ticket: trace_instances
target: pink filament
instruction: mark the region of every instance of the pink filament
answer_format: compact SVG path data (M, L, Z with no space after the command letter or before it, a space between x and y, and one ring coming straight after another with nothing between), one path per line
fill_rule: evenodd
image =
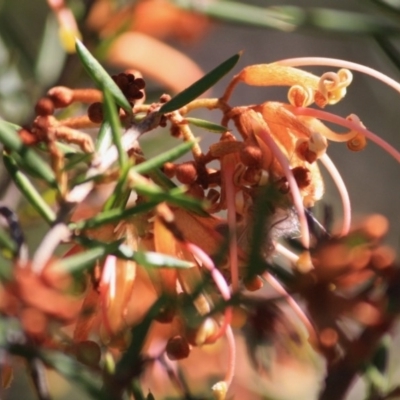
M313 339L317 339L317 334L314 327L304 312L294 299L289 294L284 288L279 281L268 272L265 272L263 276L266 280L275 290L278 294L285 298L288 304L296 314L303 323L307 329L310 335Z
M365 135L369 139L374 142L381 147L395 159L400 163L400 152L395 149L394 147L378 136L372 132L361 126L344 118L335 115L330 113L314 109L309 108L297 107L292 107L291 112L296 115L310 116L316 118L320 119L337 124L352 130L356 131Z
M357 71L373 77L381 81L391 87L396 91L400 92L400 85L398 82L382 73L371 68L363 65L338 59L318 57L303 57L299 58L295 58L282 60L274 63L275 64L294 67L311 66L328 66L332 67L345 68Z
M290 167L289 163L287 159L283 153L267 131L263 129L259 129L257 133L260 137L271 150L278 161L281 165L283 169L289 185L292 194L293 200L294 205L298 214L300 224L301 234L301 241L303 246L308 249L310 245L310 241L308 225L302 200L299 188Z
M231 383L234 375L236 356L236 346L232 329L230 325L232 318L232 308L228 306L225 310L224 321L219 330L206 341L212 343L225 334L227 338L229 352L228 369L225 377L225 381L229 387ZM214 263L210 257L199 247L192 243L186 242L185 245L188 250L201 262L203 266L209 270L223 298L227 301L232 297L228 286L220 271L216 268Z
M228 386L230 385L233 379L235 370L236 354L236 345L235 340L231 326L228 326L226 330L226 336L228 344L229 349L228 368L224 379Z
M224 300L228 301L231 297L230 290L224 278L218 269L216 268L214 263L210 257L199 247L192 243L186 242L185 246L202 264L210 273L222 296ZM229 327L232 320L232 307L226 307L224 315L224 320L218 331L215 334L208 338L207 342L211 343L214 342L225 334L228 327Z
M341 197L343 208L343 220L341 232L341 236L344 236L348 234L350 229L351 223L351 205L349 195L347 189L343 180L340 174L335 165L326 153L318 159L320 160L330 174L338 189L339 193Z

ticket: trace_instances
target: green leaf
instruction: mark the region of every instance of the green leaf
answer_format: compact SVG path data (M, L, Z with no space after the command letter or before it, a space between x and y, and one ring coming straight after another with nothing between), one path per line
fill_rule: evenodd
M114 208L124 208L125 206L131 191L127 185L127 179L129 175L129 171L131 166L129 161L129 164L122 166L122 170L116 186L115 187L113 192L107 200L103 207L103 210L106 211L110 210Z
M15 254L17 250L17 246L16 245L6 232L2 229L0 227L0 246L2 249L6 249L8 251L12 254Z
M112 137L113 142L117 149L118 153L118 159L120 167L125 167L127 163L128 159L127 155L123 148L121 140L121 125L116 107L110 92L106 87L103 88L104 102L104 112L106 119L110 125L111 129Z
M21 192L26 198L31 206L45 219L47 223L51 224L55 221L56 215L39 193L26 176L20 171L18 169L17 165L10 155L4 154L3 158L4 164L8 172L18 188Z
M219 133L224 133L229 129L223 126L206 120L188 117L189 118L185 118L186 121L196 126L207 130L212 132Z
M116 84L111 77L101 65L93 56L83 44L82 42L77 39L76 42L76 50L79 57L85 69L89 75L94 81L98 87L102 90L107 89L115 100L117 104L123 108L130 115L132 115L132 108L128 101L120 89Z
M370 34L395 34L399 32L399 26L388 19L379 18L375 15L369 15L361 13L344 10L338 10L319 7L306 8L298 6L284 6L261 7L236 1L220 1L196 3L191 0L170 0L176 5L181 8L201 13L217 19L237 24L241 24L249 26L255 26L289 32L301 28L312 29L318 31L323 31L343 33ZM392 8L392 12L388 12L389 16L398 18L398 14L394 13ZM387 3L395 3L388 0L385 6L386 10L391 10ZM379 4L383 7L383 2L375 0L375 4Z
M67 161L64 170L67 171L71 170L79 164L82 163L89 164L93 157L93 154L87 153L82 153L78 152L76 153L70 153L66 155L66 159Z
M189 196L185 194L186 188L182 187L177 187L172 189L168 191L165 191L158 186L154 184L153 185L149 184L136 183L132 186L138 194L146 196L152 201L161 202L165 201L174 204L183 208L194 212L199 215L208 216L208 213L204 209L204 202L193 197Z
M79 231L83 230L96 228L105 224L112 223L116 223L120 221L125 220L134 215L137 214L149 211L155 207L159 202L145 202L123 210L119 209L113 209L106 211L104 211L92 218L87 220L77 222L77 223L70 224L70 229Z
M39 353L40 357L43 361L46 364L66 378L74 385L78 385L95 400L105 399L101 392L99 382L96 381L94 376L87 367L75 360L72 356L53 350L40 350Z
M179 109L198 97L214 85L236 65L242 53L237 53L211 71L189 87L178 94L160 108L159 113L164 114Z
M103 154L106 150L110 148L112 144L112 135L110 123L107 121L103 121L103 122L99 130L97 139L95 145L95 147L98 153Z
M8 123L4 121L0 121L0 142L3 143L6 148L17 153L20 157L21 162L28 171L30 170L53 187L56 187L56 180L53 172L46 162L31 148L23 144L18 135L16 126Z
M72 273L79 272L92 267L95 262L101 258L116 251L121 244L123 239L109 243L106 243L80 236L74 238L78 243L88 248L88 249L80 253L64 258L58 262L58 267L61 272Z
M134 261L144 267L155 268L171 268L186 269L191 268L195 265L191 262L167 255L155 252L150 251L146 252L136 251L132 250L129 246L125 245L121 245L118 249L114 254L118 257Z
M163 153L137 165L130 169L140 174L145 174L157 168L163 166L167 162L171 162L179 158L188 152L192 148L194 144L200 140L191 141L185 142Z
M268 8L251 5L244 2L226 1L205 2L197 3L190 0L171 0L174 4L184 9L192 10L211 17L232 23L252 26L256 26L275 29L283 31L291 31L296 28L295 21L290 17L281 12L277 12L274 7Z

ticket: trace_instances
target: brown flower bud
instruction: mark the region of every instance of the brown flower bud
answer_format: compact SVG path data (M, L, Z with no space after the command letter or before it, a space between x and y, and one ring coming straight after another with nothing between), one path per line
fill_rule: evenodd
M295 151L297 155L300 159L308 162L311 163L315 162L317 158L317 154L309 149L309 145L307 140L299 140L297 144L296 145Z
M175 316L176 312L175 306L172 304L166 304L160 309L158 313L154 319L159 322L162 323L171 323Z
M95 123L102 123L104 117L103 112L103 107L102 103L98 102L95 102L90 105L87 112L90 120L91 121Z
M166 349L166 353L169 359L172 360L178 360L183 359L188 357L190 352L190 347L188 341L181 336L176 336L174 337L169 339L167 343Z
M56 86L58 87L54 87L48 91L47 95L51 99L53 103L56 108L62 108L66 107L72 103L74 96L74 92L71 88L60 86Z
M162 167L164 173L167 177L172 178L175 176L176 169L176 165L170 162L168 162L163 165L163 169Z
M192 184L189 189L187 193L188 194L196 198L200 199L204 199L204 192L203 188L200 185L196 184Z
M181 183L186 184L191 184L195 182L197 178L198 175L196 167L194 163L195 162L186 162L181 164L176 167L176 177Z
M263 159L262 157L262 153L260 148L255 146L245 146L240 152L240 158L244 165L254 168L261 168Z
M302 189L310 185L311 181L311 173L307 168L299 166L292 169L292 172L297 183L299 188Z
M36 103L35 108L35 113L38 115L43 116L52 115L54 112L54 105L51 99L46 97L42 98Z

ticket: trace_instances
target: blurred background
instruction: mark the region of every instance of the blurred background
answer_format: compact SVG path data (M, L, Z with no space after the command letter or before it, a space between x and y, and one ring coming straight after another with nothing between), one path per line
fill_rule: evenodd
M164 92L173 94L181 90L226 59L239 51L245 51L233 73L215 85L212 96L220 96L232 75L248 65L272 62L287 58L311 56L337 58L363 64L400 81L400 0L319 0L273 1L163 0L70 0L65 3L74 14L84 42L112 74L127 68L141 71L148 85L147 101L155 100ZM60 85L76 87L92 86L76 55L67 52L59 34L60 10L66 10L44 0L0 0L0 118L21 125L29 124L34 114L34 104L51 86ZM371 213L379 213L388 217L391 224L387 242L398 251L400 244L400 171L398 163L373 143L360 153L351 153L344 144L331 144L328 153L341 172L350 193L355 218ZM337 105L330 107L329 111L344 117L353 113L359 117L366 127L399 149L400 145L400 94L370 77L354 72L354 79L345 98ZM243 105L285 99L287 89L249 87L242 85L237 88L232 99L234 105ZM325 203L333 206L335 218L340 218L341 209L336 190L327 176ZM14 202L8 180L0 168L0 189L4 202ZM160 138L165 141L166 132L159 132L143 143L149 152L160 150ZM17 390L26 383L22 376L21 384L6 393L5 398L22 398ZM206 118L219 122L220 115L211 113ZM335 70L331 68L308 69L317 73ZM207 134L202 144L207 145ZM28 393L22 397L29 400ZM356 393L351 398L358 398Z

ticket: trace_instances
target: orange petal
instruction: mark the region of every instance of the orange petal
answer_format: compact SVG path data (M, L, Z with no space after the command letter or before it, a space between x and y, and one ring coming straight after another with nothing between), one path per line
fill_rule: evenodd
M176 257L178 256L177 243L176 239L170 231L165 226L161 219L157 216L154 221L154 239L155 251L159 253ZM160 268L159 273L161 278L161 282L162 288L170 294L176 293L177 272L175 269L167 268Z

